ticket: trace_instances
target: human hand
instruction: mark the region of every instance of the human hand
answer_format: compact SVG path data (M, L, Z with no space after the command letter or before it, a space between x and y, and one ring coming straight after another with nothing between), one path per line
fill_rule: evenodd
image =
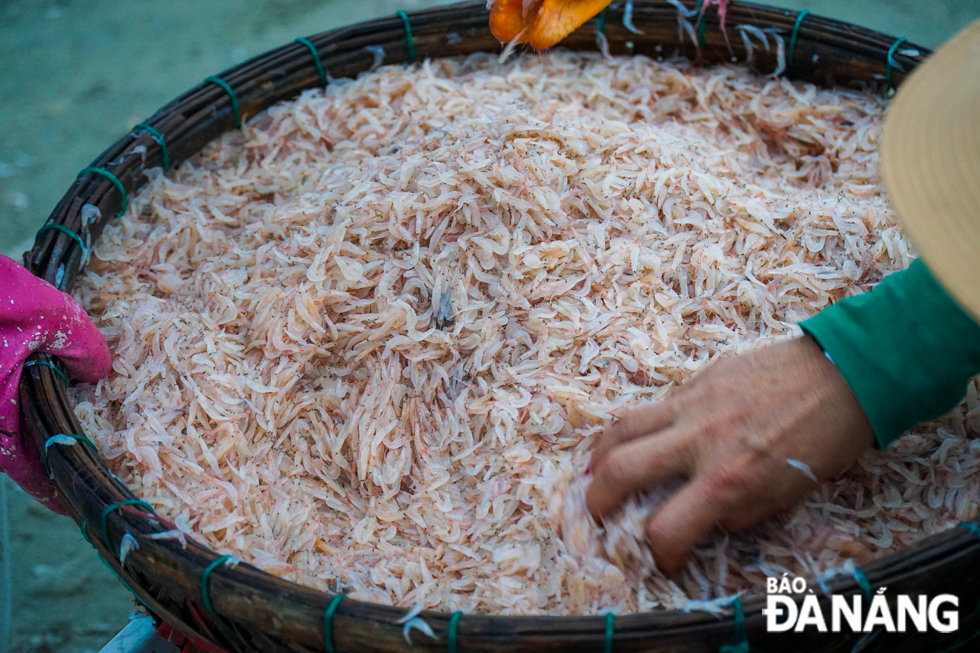
M824 480L844 472L875 440L869 420L844 378L811 337L807 336L715 362L683 385L672 390L662 402L634 408L604 432L592 455L590 468L594 476L585 496L588 508L597 521L613 513L630 494L651 489L673 478L684 477L688 480L650 519L646 530L658 569L667 573L677 572L691 548L717 525L734 532L745 530L798 502Z
M43 466L38 450L19 431L18 389L23 365L31 353L40 352L56 355L64 364L70 376L85 382L94 382L111 372L111 359L106 341L82 309L71 297L38 278L9 258L0 255L0 471L4 471L29 494L56 512L64 513L55 496L55 488Z

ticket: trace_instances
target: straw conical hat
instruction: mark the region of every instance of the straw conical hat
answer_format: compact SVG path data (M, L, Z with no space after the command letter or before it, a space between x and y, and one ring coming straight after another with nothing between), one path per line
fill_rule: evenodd
M882 174L893 206L903 227L932 273L948 292L975 320L980 321L980 25L979 21L966 28L924 62L901 86L888 112L881 149Z

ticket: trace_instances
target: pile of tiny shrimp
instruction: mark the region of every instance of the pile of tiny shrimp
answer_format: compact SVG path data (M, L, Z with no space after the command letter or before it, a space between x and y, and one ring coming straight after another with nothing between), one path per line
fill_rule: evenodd
M616 413L665 394L714 359L800 334L797 322L909 265L915 255L893 220L877 171L877 145L887 100L875 94L759 76L746 68L554 52L501 63L486 55L385 67L274 106L166 175L158 168L123 217L107 226L75 293L111 343L113 375L76 391L76 413L119 478L189 536L283 578L367 601L497 614L587 614L658 609L707 609L735 593L760 590L767 575L817 576L852 559L859 563L902 548L976 514L980 442L974 436L979 400L973 383L963 406L879 452L871 451L843 478L823 484L790 514L741 535L718 532L695 551L680 578L659 574L641 535L658 493L633 502L601 529L584 510L585 470L594 441Z

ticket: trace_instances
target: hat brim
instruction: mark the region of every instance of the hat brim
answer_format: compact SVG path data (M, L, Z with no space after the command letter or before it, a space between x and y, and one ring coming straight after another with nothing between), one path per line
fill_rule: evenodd
M883 178L900 223L934 276L965 311L980 323L980 154L980 25L980 20L965 29L937 51L903 82L888 112L880 152Z

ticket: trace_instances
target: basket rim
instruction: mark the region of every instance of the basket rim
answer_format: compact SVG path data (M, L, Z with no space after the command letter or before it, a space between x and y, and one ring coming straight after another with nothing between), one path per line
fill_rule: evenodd
M307 37L308 43L292 42L236 65L216 76L228 85L205 82L180 95L140 125L153 129L134 129L103 152L91 165L113 173L81 176L69 188L47 222L82 232L81 207L93 203L103 215L86 233L94 245L107 221L146 181L145 171L167 158L179 164L229 128L238 115L243 123L273 104L320 85L323 69L353 75L370 69L375 55L366 46L382 45L386 64L406 62L413 49L424 59L500 49L488 28L484 0L474 0L407 14L413 28L413 42L407 42L403 20L398 16L363 22ZM170 521L120 503L137 499L96 454L83 447L52 447L48 456L54 481L73 519L119 578L152 612L186 632L229 650L296 650L285 643L298 642L305 647L327 646L313 634L312 614L323 614L334 595L287 581L248 564L216 569L209 577L214 613L199 610L201 573L219 554L195 542L184 546L148 536L177 528ZM792 73L803 78L820 76L818 57L851 62L851 80L873 85L882 70L893 71L898 82L930 53L927 49L908 43L919 55L896 54L891 65L884 56L897 39L872 30L823 17L760 5L740 2L729 5L729 31L740 22L794 32L796 49L810 55ZM507 644L518 651L562 644L561 650L597 650L605 640L606 619L601 615L525 616L466 614L459 627L459 639L469 645ZM676 29L676 9L663 0L634 0L633 24L661 40L630 33L621 26L624 8L611 6L605 12L604 32L612 51L627 54L666 45L710 63L729 61L716 16L706 16L705 42L697 49L666 35ZM616 650L642 650L653 637L673 647L696 631L705 651L730 641L735 623L732 609L726 609L724 619L704 612L660 611L616 616ZM864 570L873 586L900 584L910 577L925 578L952 560L980 558L980 539L966 529L952 529L869 564ZM30 432L41 451L51 434L83 432L59 377L52 368L36 365L24 370L20 388L24 433ZM381 651L406 650L395 622L406 610L348 598L340 604L332 618L369 634L369 639L333 628L339 643ZM31 272L70 292L82 261L82 250L63 233L49 228L24 258ZM415 650L445 650L451 613L426 609L422 614L438 635L436 640L416 642ZM596 52L596 21L590 21L562 43L566 48ZM747 595L744 605L750 635L761 632L765 595ZM136 537L141 547L129 554L123 567L114 548L125 532ZM840 577L829 583L835 593L857 595L862 589L854 578ZM743 46L732 39L732 59L746 55ZM145 161L132 155L133 147L145 146ZM760 55L760 62L775 67L775 55ZM37 354L33 359L54 362L55 358ZM449 34L467 37L450 43Z

